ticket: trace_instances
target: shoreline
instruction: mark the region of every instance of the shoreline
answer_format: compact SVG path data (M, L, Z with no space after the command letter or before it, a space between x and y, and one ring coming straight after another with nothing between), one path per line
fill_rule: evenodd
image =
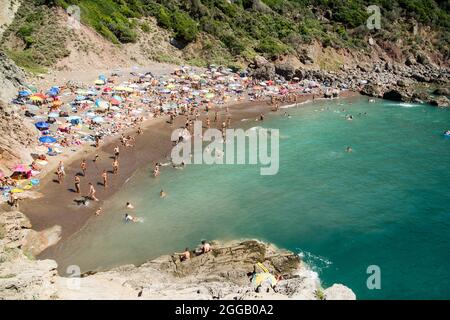
M95 211L106 201L119 191L136 170L150 163L160 162L168 157L172 148L170 136L173 130L184 125L184 117L177 117L172 125L167 123L168 116L147 120L142 124L143 134L136 137L135 146L129 149L121 146L119 174L115 175L109 174L109 185L106 189L100 184L102 169L111 170L113 148L118 142L120 135L112 137L97 149L84 147L66 160L66 177L61 185L55 182L54 170L50 170L42 177L42 181L38 191L42 196L35 199L28 199L22 203L20 209L30 220L34 230L39 231L58 225L62 227L61 238L56 245L50 246L36 256L40 259L53 258L64 243L88 224L90 220L95 218ZM262 101L254 101L232 102L228 104L232 118L231 127L241 127L241 119L256 118L261 114L276 114L267 100ZM87 194L87 182L93 182L100 202L90 201L88 206L79 206L73 201ZM73 192L74 184L73 179L76 174L81 171L80 164L82 158L86 158L87 166L86 178L81 177L81 194L79 195ZM281 104L279 112L288 106L305 105L312 103L312 94L304 94L296 103L288 102ZM344 91L339 99L359 96L358 92ZM219 117L218 125L224 117L225 111L222 107ZM99 158L94 164L93 160L95 154L99 154ZM201 120L205 119L205 114L201 113ZM126 131L136 131L136 129L130 129ZM108 214L106 211L101 214ZM216 124L212 123L212 128Z

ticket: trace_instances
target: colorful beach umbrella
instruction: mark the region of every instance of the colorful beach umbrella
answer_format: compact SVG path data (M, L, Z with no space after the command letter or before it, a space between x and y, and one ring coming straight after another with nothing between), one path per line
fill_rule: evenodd
M39 138L39 141L42 143L53 143L57 142L57 139L53 138L55 137L47 136L43 136Z
M26 165L22 164L19 164L15 166L12 170L14 172L25 173L29 171L29 170Z
M118 99L112 98L110 101L111 105L116 106L120 105L120 101L116 100Z
M95 81L94 84L97 85L103 85L106 83L104 82L106 81L99 79Z
M19 91L19 93L18 93L20 97L26 97L32 94L30 93L32 92L27 91Z
M41 121L36 123L35 124L36 128L40 130L44 130L48 129L50 125L46 122Z
M43 99L41 97L35 96L31 96L30 99L32 101L42 101Z

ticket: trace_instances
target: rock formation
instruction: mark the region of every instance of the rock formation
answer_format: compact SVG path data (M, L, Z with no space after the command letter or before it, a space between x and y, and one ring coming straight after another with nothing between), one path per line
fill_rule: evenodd
M17 66L12 60L8 58L4 52L0 51L0 100L8 102L17 96L17 92L19 88L25 84L25 80L26 76L23 70Z
M32 159L30 155L31 148L37 145L38 131L29 121L25 119L13 108L0 101L0 169L6 173L10 173L10 168L19 163L31 163Z
M24 247L29 239L31 225L26 217L20 212L0 212L0 299L238 299L348 299L352 300L356 298L354 293L348 288L342 285L334 285L327 289L323 289L317 276L293 253L255 240L239 241L221 244L215 243L210 253L194 257L188 261L182 262L175 255L166 255L150 261L140 266L126 265L108 271L67 278L61 277L56 273L57 263L52 260L36 260L28 253L24 254ZM283 277L274 288L267 286L256 287L250 283L250 276L259 261L273 274ZM40 238L48 238L48 234L40 232Z

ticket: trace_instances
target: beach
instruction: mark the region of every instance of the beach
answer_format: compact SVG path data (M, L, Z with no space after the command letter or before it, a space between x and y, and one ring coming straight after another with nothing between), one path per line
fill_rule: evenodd
M110 170L113 159L113 149L118 143L118 137L111 139L97 150L93 147L84 148L82 152L74 154L72 158L66 160L66 176L62 185L57 183L55 174L52 170L44 177L38 190L43 196L39 198L25 201L21 204L21 209L30 220L35 230L42 230L57 225L62 227L61 241L55 246L50 247L40 254L38 258L50 258L52 254L66 239L79 230L91 219L96 219L95 212L102 204L106 200L119 190L124 188L129 177L139 168L150 163L170 161L170 153L173 146L170 137L173 130L180 127L184 124L183 119L177 118L172 126L167 123L168 117L148 120L143 127L144 131L142 135L137 137L135 146L127 149L121 146L119 174L115 175L109 174L109 185L106 189L100 184L102 180L101 176L103 169ZM232 116L232 127L239 127L243 119L255 120L262 113L264 114L270 112L272 107L267 102L253 101L231 105L230 109ZM75 204L74 199L80 199L82 195L87 195L88 182L93 182L100 202L90 201L87 207ZM77 195L74 191L73 177L81 171L80 164L84 157L87 163L86 178L81 177L81 194ZM309 95L305 95L298 103L307 102L313 98ZM96 153L100 156L94 164L93 160ZM347 96L355 95L348 91ZM149 179L153 179L149 171Z

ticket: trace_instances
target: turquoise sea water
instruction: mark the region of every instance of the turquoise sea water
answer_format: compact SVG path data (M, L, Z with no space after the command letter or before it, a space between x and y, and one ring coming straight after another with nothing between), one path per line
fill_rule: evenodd
M57 258L61 266L80 265L83 271L106 268L127 263L141 263L156 256L195 247L201 239L223 239L258 238L299 253L318 273L325 286L341 282L352 289L359 299L450 299L450 138L444 138L442 132L450 127L450 111L423 105L401 104L383 101L368 103L366 97L351 100L325 101L283 110L280 114L268 116L262 126L280 129L280 169L276 176L261 176L256 165L192 165L182 170L163 168L161 177L152 178L150 165L137 171L120 192L104 205L104 214L94 219L60 249ZM366 268L375 264L381 269L381 290L368 290ZM142 223L124 223L122 219L127 200L137 206L132 214L143 219ZM158 198L161 187L168 193L167 199ZM248 128L261 124L249 121L242 124ZM345 120L345 114L353 114L354 121ZM346 146L354 148L352 153L345 153ZM293 117L283 117L284 110Z

